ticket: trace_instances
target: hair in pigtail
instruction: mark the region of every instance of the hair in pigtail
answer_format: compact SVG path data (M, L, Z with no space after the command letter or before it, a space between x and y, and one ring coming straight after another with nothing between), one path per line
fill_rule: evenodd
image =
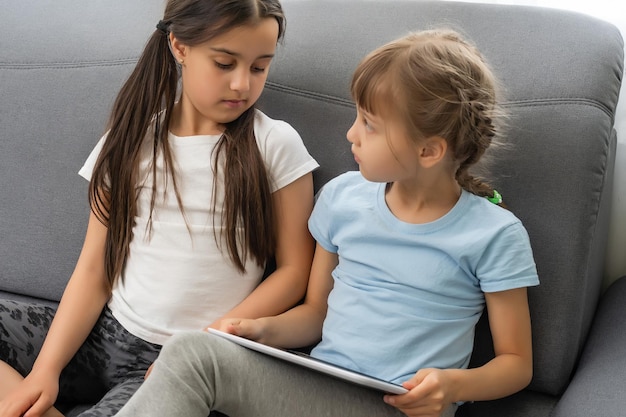
M454 159L458 165L456 178L461 187L468 191L502 205L500 196L489 184L470 172L492 144L497 140L506 114L499 104L499 86L496 78L477 49L451 30L431 30L411 34L385 45L370 53L358 66L352 79L352 93L359 106L376 114L384 114L390 106L399 112L408 129L409 135L417 140L437 136L445 138Z
M213 188L213 210L218 213L216 195L218 177L224 184L223 219L213 218L214 223L222 221L221 233L215 238L220 248L223 239L231 261L240 271L244 272L246 260L251 257L258 265L263 265L274 253L277 239L269 178L257 144L254 129L255 110L253 106L235 120L225 125L225 130L215 149L213 164L216 173ZM233 27L256 22L260 19L275 18L279 26L278 41L283 38L286 22L279 0L226 0L200 1L171 0L164 16L172 21L171 29L176 37L184 43L192 46L206 41L225 32Z
M128 254L136 211L137 173L141 149L149 131L153 136L153 157L161 150L164 156L165 163L171 165L172 160L167 141L167 128L176 96L178 77L176 63L169 50L167 34L158 28L151 36L135 68L121 89L114 103L108 126L109 130L103 148L95 165L89 191L90 203L93 211L100 221L108 226L105 253L105 271L110 287L123 270ZM152 202L154 206L154 192Z
M166 170L170 175L179 207L184 216L183 205L177 187L171 151L168 141L168 132L177 93L179 75L176 61L171 53L168 34L172 33L183 43L190 46L199 45L238 26L255 23L264 18L275 18L279 26L278 41L283 38L285 27L285 19L279 0L169 0L162 19L148 42L135 68L117 96L108 125L109 129L105 143L94 168L89 194L90 203L95 216L108 227L105 254L105 270L110 288L122 272L129 253L129 245L133 237L134 216L137 210L137 179L140 154L146 141L152 139L152 161L162 156ZM224 217L224 236L229 255L234 264L243 272L248 254L261 266L274 252L276 241L275 223L268 176L254 136L254 106L228 125L215 151L214 167L225 184ZM150 229L156 196L156 164L152 163L153 185L148 226ZM224 172L216 168L223 162Z
M262 265L273 253L276 242L276 233L273 226L274 213L268 176L254 136L253 123L255 115L254 109L249 109L234 121L226 125L226 129L215 151L214 168L216 172L223 153L224 206L229 205L237 210L224 209L223 232L227 249L232 261L239 270L243 272L246 259L249 253ZM213 193L213 204L216 204L216 193ZM240 247L241 242L247 243Z

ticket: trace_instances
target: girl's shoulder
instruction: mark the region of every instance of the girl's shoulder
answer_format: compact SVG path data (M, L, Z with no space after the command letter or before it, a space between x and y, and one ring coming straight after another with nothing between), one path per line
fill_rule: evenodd
M525 227L520 219L511 211L497 205L482 197L466 192L467 197L466 202L461 209L462 215L458 216L458 220L455 224L456 228L484 242L490 242L494 240L510 239L515 240L521 239L528 240L528 234Z
M368 181L363 177L359 171L349 171L335 177L327 182L318 192L318 196L321 196L332 201L342 200L346 198L353 198L357 197L371 200L372 196L375 195L381 184Z
M262 142L270 139L274 140L281 139L289 141L294 141L303 142L298 132L286 121L272 118L268 116L260 110L255 109L254 129L257 140Z
M515 214L511 211L491 202L487 198L478 196L469 192L465 191L467 195L468 205L472 208L470 209L482 214L481 217L499 221L505 223L520 223L520 221Z
M261 111L256 110L254 122L254 129L255 137L259 151L268 171L274 191L281 188L303 175L316 169L320 166L309 153L297 131L287 122L270 118Z
M271 118L259 110L256 110L254 125L254 131L257 143L263 157L269 165L274 160L282 160L295 158L294 163L308 163L312 158L308 152L300 135L288 122L281 120Z

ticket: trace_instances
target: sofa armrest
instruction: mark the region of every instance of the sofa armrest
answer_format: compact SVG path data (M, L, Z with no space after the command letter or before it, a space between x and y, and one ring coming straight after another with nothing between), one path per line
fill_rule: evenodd
M605 417L626 416L626 386L623 381L626 371L626 275L613 283L606 291L601 300L588 338L577 369L569 386L559 402L554 412L553 417Z

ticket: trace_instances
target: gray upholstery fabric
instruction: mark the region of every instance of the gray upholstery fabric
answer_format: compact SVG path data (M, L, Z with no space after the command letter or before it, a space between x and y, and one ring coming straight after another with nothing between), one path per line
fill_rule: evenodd
M529 230L542 285L530 291L535 357L535 376L528 390L503 400L464 405L457 414L467 416L547 417L568 385L589 330L601 288L615 147L614 114L623 71L623 42L615 26L577 13L517 6L427 1L283 0L289 24L284 45L280 47L259 106L271 116L291 122L322 167L315 173L316 189L336 174L356 168L345 135L355 113L348 93L349 76L359 60L368 50L410 31L447 25L464 33L477 44L502 80L511 116L508 137L512 149L499 153L492 166L496 187ZM5 29L0 44L0 196L0 297L24 296L58 300L80 250L88 212L85 182L76 173L103 131L112 101L160 16L163 3L150 0L98 0L83 4L67 0L39 0L36 5L17 0L4 0L2 7ZM483 319L477 337L474 366L492 356L488 329Z
M83 2L44 0L29 4L16 0L3 1L0 8L7 21L6 32L0 41L0 93L2 97L0 108L0 245L0 290L49 299L58 300L79 254L88 216L87 182L76 174L103 131L113 98L134 65L138 54L162 12L162 2L105 1Z
M601 300L600 306L595 317L593 326L582 355L575 375L552 417L621 417L626 416L626 307L626 277L622 277L611 286Z

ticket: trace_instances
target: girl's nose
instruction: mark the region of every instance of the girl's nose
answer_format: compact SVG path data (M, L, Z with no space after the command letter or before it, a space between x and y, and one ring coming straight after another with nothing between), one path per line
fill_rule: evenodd
M250 73L246 70L242 69L233 72L233 74L230 85L231 89L235 91L248 91L250 86Z
M346 136L347 140L351 143L353 144L357 144L358 134L357 136L355 125L356 125L356 121L348 130Z

